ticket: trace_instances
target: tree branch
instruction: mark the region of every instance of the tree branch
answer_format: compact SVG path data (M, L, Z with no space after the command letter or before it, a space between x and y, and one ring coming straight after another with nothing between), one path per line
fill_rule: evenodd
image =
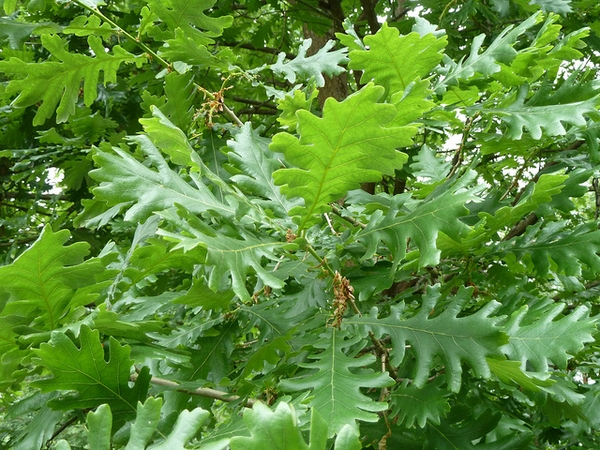
M231 47L242 48L248 50L277 55L282 52L277 49L269 47L256 47L252 45L247 43L237 42L219 42L218 46L219 45L227 47ZM288 52L284 52L287 59L294 59L297 55Z
M168 380L153 376L150 381L154 385L175 389L179 392L185 393L191 395L205 397L223 401L226 402L233 402L241 399L241 397L209 388L199 388L192 390L181 388L178 383ZM245 405L247 407L252 407L255 402L253 399L247 399ZM130 380L135 383L138 378L138 373L131 374Z

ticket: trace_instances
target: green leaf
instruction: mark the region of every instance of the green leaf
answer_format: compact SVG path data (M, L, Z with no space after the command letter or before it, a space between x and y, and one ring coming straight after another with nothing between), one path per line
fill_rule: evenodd
M85 36L96 35L101 37L106 40L115 33L107 22L102 23L100 18L94 15L83 15L75 18L70 23L63 31L66 34L74 34L77 36Z
M253 269L261 280L266 284L274 288L281 288L285 285L281 280L265 270L262 263L262 259L279 260L275 252L293 246L293 244L260 238L245 228L223 219L220 232L217 232L202 222L193 214L185 208L178 206L177 214L165 211L159 215L177 226L179 230L185 231L185 234L161 229L157 233L179 243L174 249L182 248L186 251L199 247L207 250L205 264L212 268L208 280L208 286L215 292L219 290L224 276L228 272L231 277L232 289L238 297L244 301L250 300L251 296L246 286L248 273Z
M456 240L468 233L470 228L459 219L469 211L464 207L467 201L475 198L472 191L462 189L462 186L472 178L473 172L463 177L465 179L455 184L448 182L441 185L425 201L417 203L412 210L403 207L408 198L408 194L398 195L393 198L391 207L383 219L380 210L373 214L366 228L358 234L357 239L366 246L366 252L363 259L372 258L379 249L379 242L383 241L391 253L394 263L391 270L392 274L406 256L408 238L412 241L420 251L419 266L433 265L438 264L441 252L436 245L437 236L442 232Z
M537 313L534 320L528 319L528 308L525 306L513 314L504 329L509 336L509 342L500 349L512 360L521 361L521 368L525 368L526 364L530 364L534 371L547 372L550 362L562 369L566 367L568 358L575 355L583 348L585 343L594 341L597 319L589 316L589 309L581 305L567 315L562 315L559 319L555 320L565 308L565 304L550 304L544 309L543 314Z
M245 123L235 136L234 140L230 140L226 143L232 150L227 155L232 164L243 172L232 176L231 180L247 194L256 195L268 200L255 199L255 202L266 209L268 208L283 215L294 205L282 195L280 187L275 185L272 174L281 167L281 163L269 149L270 140L260 136L260 130L254 130L250 123Z
M312 399L309 404L329 423L329 437L338 432L347 424L354 425L356 420L371 422L376 422L379 418L375 413L387 409L387 403L375 401L361 392L361 388L373 388L389 386L394 382L386 373L375 374L370 370L353 371L349 369L369 366L375 361L375 357L369 353L358 358L350 357L345 354L344 349L359 343L362 339L359 335L347 339L348 333L332 328L325 333L321 334L320 338L313 346L323 351L309 356L316 362L300 363L299 366L310 370L309 374L301 371L297 377L281 380L280 387L285 391L299 391L312 390ZM365 345L364 341L361 346Z
M193 82L191 73L185 74L180 74L176 72L171 72L165 78L165 92L167 97L167 101L165 105L161 107L161 111L166 115L174 126L184 130L188 128L193 119L194 113L194 102L197 89ZM155 117L159 115L153 110ZM156 144L161 148L163 148L160 144ZM143 123L143 119L139 122Z
M600 97L600 93L595 93L594 97L579 101L571 101L563 96L559 89L554 96L547 92L543 101L538 101L538 97L525 102L530 88L525 84L520 90L514 102L505 108L495 108L491 110L482 109L482 113L490 113L499 117L508 127L508 136L512 139L522 139L523 129L527 129L533 138L537 140L541 139L544 134L551 136L565 135L567 131L562 124L568 124L579 127L587 125L586 116L596 113Z
M339 65L349 61L345 55L346 49L330 51L335 45L335 41L329 41L314 54L310 56L305 56L312 43L312 39L305 39L299 48L296 56L293 60L286 63L284 60L286 55L282 52L278 55L278 59L271 67L274 73L284 75L287 81L291 83L295 83L297 75L306 79L315 78L317 87L322 87L326 84L322 73L332 76L342 73L345 69Z
M90 244L79 242L68 246L64 245L70 237L69 230L64 230L54 233L50 226L46 226L35 243L15 260L12 264L0 267L0 279L12 281L0 286L0 294L7 293L11 309L29 317L32 325L45 330L57 329L71 308L81 305L74 299L75 290L94 284L96 275L104 271L104 267L98 259L91 259L84 262L84 258L88 253ZM0 302L0 313L3 306Z
M162 405L162 398L157 398L149 397L144 403L138 402L136 418L130 429L130 437L125 450L145 450L147 445L151 440L155 432L159 422Z
M228 289L226 290L216 292L209 288L204 279L193 278L192 285L186 294L174 300L174 304L183 304L192 308L200 306L205 310L220 310L227 309L233 300L234 298L234 292Z
M564 187L565 180L569 179L568 175L556 174L542 174L537 181L521 197L516 205L512 206L505 206L497 210L493 215L484 212L480 215L485 221L486 227L493 231L499 230L503 227L514 224L531 212L535 211L541 204L549 202L552 198L560 193Z
M488 317L501 305L494 301L490 302L474 314L458 316L466 302L470 299L473 289L461 287L451 302L440 314L434 310L441 297L441 288L439 284L428 288L422 300L422 305L417 314L409 318L401 318L405 307L403 304L391 307L390 315L384 318L379 318L377 309L373 307L370 316L354 317L345 320L344 324L359 328L361 336L371 331L378 338L387 335L391 337L392 347L390 352L392 365L399 366L405 360L407 344L410 344L410 355L416 359L416 367L413 381L416 388L424 388L430 373L439 363L437 357L441 358L448 380L449 389L457 393L461 386L462 362L468 363L474 371L476 376L489 378L491 374L485 357L501 355L499 347L507 342L507 338L498 324L499 318Z
M31 383L45 392L58 390L77 391L73 394L64 395L49 402L50 407L61 410L94 408L104 403L110 405L115 421L115 426L135 414L137 402L145 398L148 387L149 379L146 371L142 372L133 387L129 386L131 368L134 362L129 359L130 350L128 346L122 346L113 337L109 338L108 347L109 357L106 361L104 348L97 332L82 324L80 331L80 348L62 332L53 332L49 343L43 343L35 353L40 359L40 364L52 373L52 377Z
M112 426L112 413L108 404L102 404L94 411L90 411L87 415L86 421L88 429L87 436L90 443L90 450L110 450L111 447L110 442Z
M148 118L140 119L147 137L152 141L155 146L168 155L173 163L179 165L188 167L195 171L200 171L201 161L197 158L196 153L189 142L184 132L168 118L166 116L169 110L178 119L185 122L185 118L187 111L191 106L191 101L187 98L190 93L189 88L190 81L188 77L173 73L165 78L172 81L167 81L165 88L167 95L174 90L184 91L173 95L169 100L171 103L170 107L168 102L160 109L155 106L151 106L152 118ZM175 78L169 76L175 74Z
M24 450L41 449L53 436L57 426L63 418L63 413L58 411L54 411L45 405L43 405L27 425L22 431L15 441L19 443L11 447L11 450Z
M8 18L2 17L0 20L0 37L7 37L10 47L14 49L19 49L25 41L37 27L39 25L25 22L21 22ZM5 7L6 9L6 2L4 2Z
M282 111L278 118L277 116L277 121L285 128L292 132L296 131L298 120L296 112L300 110L305 110L310 111L313 101L317 98L318 92L317 90L313 90L308 98L307 97L304 91L297 89L293 91L293 95L286 94L285 96L277 101L278 109Z
M188 443L196 434L202 425L207 421L210 416L209 412L201 408L196 408L191 411L185 410L181 411L171 432L163 442L152 446L152 450L185 450Z
M211 210L226 215L233 215L234 208L220 202L198 176L191 174L194 185L189 184L171 169L156 147L147 136L139 136L131 139L139 144L141 149L158 170L153 170L140 162L127 152L119 148L113 148L115 154L97 150L94 155L94 160L101 167L90 172L90 176L100 182L99 186L93 189L96 200L103 203L103 208L112 207L109 211L113 217L124 207L128 208L124 219L128 221L142 222L154 212L170 208L176 203L184 204L191 212L200 213ZM88 209L81 220L86 222L88 226L95 226L97 221L103 215L94 208ZM183 151L180 147L178 152Z
M445 60L446 66L442 71L446 76L438 84L436 91L445 91L446 87L458 84L462 80L467 80L475 76L489 76L501 70L499 63L508 64L514 60L518 53L513 47L518 38L529 29L539 23L542 19L541 13L537 13L522 22L522 23L515 27L511 25L504 29L484 51L480 53L483 44L486 37L484 34L478 35L473 41L469 55L466 60L455 63L447 59Z
M7 61L0 61L0 72L18 77L10 81L6 89L7 95L18 94L14 102L14 106L25 107L41 103L33 120L33 125L42 125L56 110L58 123L64 122L75 113L80 93L80 84L83 83L83 98L86 106L90 106L96 99L100 72L103 71L103 84L116 83L118 70L122 63L135 63L138 67L145 61L145 57L133 55L118 45L112 48L114 54L107 53L101 39L95 36L89 36L88 43L95 57L71 53L65 50L66 44L58 35L45 34L41 36L42 44L59 62L51 61L26 63L17 58L11 58Z
M428 422L439 425L441 420L450 410L450 406L448 400L448 391L440 387L445 383L445 377L438 377L433 381L426 384L421 388L409 383L409 380L404 380L390 395L391 416L399 418L397 424L412 428L416 424L421 428L425 427Z
M559 14L566 14L572 12L571 0L532 0L531 3L539 5L545 13L551 12Z
M224 49L215 54L211 53L205 45L199 42L198 37L186 35L182 29L176 28L174 39L167 39L164 46L158 52L160 56L174 62L181 61L190 65L202 67L214 67L224 69L228 68L228 61L235 61L235 55L228 49ZM208 39L206 44L211 43Z
M281 192L290 198L301 197L305 200L304 207L292 208L291 214L300 216L300 229L317 221L315 215L330 211L328 203L339 199L349 190L358 188L361 183L380 180L383 175L391 175L406 162L408 156L396 150L396 147L410 145L415 129L411 127L385 127L397 116L394 105L376 103L383 95L383 88L370 84L340 103L331 98L327 99L323 111L323 117L319 118L304 110L298 111L300 139L286 133L280 133L274 136L270 147L272 151L283 153L287 162L298 167L278 170L273 175L276 184L283 185Z
M505 255L504 259L510 263L515 257L525 262L530 258L536 273L541 276L547 275L551 270L562 273L568 276L577 276L581 274L583 265L597 273L600 269L600 232L595 223L583 224L574 228L567 228L565 222L561 221L548 223L544 228L540 228L542 224L530 226L524 235L506 242L505 244L499 246L500 253Z
M419 180L423 179L423 181L419 181L417 185L431 184L436 185L440 183L445 182L451 168L451 163L443 159L436 156L436 152L426 145L423 145L418 154L413 158L414 162L410 166L413 175Z
M422 36L415 32L403 36L399 36L399 30L384 23L379 31L374 35L366 36L363 41L370 49L366 50L354 50L349 53L350 61L349 68L363 70L361 83L366 83L372 80L385 88L388 95L403 91L413 82L430 74L431 70L437 66L443 57L442 52L448 42L446 36L438 38L432 34Z
M189 36L195 39L199 38L199 42L213 41L208 37L215 37L221 35L223 29L231 26L234 18L230 16L212 17L207 16L204 11L213 8L217 0L149 0L148 5L153 13L166 25L168 30L172 33L178 29L182 30L185 36Z
M336 437L335 441L334 450L359 450L363 447L361 442L359 433L356 427L348 424L346 424L341 429Z
M507 384L515 384L521 388L534 392L539 392L541 387L548 387L553 385L555 381L551 379L540 379L533 376L530 376L521 369L521 363L518 361L513 361L504 359L490 358L486 358L491 371L503 382Z
M267 406L260 402L256 402L251 409L244 410L244 421L251 434L250 437L239 436L233 437L230 441L231 450L262 450L266 448L274 450L313 450L305 442L298 427L295 412L292 406L283 402L279 403L274 412Z
M433 448L441 450L509 450L525 448L532 437L531 433L516 433L513 431L508 435L491 442L486 442L485 436L496 428L499 424L501 415L486 409L483 413L466 420L462 416L453 418L455 420L445 420L440 426L430 425L427 430L427 444L429 448Z

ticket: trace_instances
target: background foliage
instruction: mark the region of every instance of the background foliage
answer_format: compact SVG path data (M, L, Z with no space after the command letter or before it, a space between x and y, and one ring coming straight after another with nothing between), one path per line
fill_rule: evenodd
M111 449L349 449L368 448L505 449L599 447L597 316L600 268L599 107L600 6L593 0L316 1L240 0L100 1L3 0L0 33L0 448Z

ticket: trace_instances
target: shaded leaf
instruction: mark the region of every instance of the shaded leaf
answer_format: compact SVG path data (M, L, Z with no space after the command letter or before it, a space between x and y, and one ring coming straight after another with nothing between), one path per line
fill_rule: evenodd
M149 0L148 5L153 13L165 24L168 31L161 34L154 28L149 29L152 33L163 39L173 33L178 29L182 30L185 36L190 36L200 44L213 42L211 37L219 36L225 28L229 27L233 21L233 17L229 16L213 17L207 16L204 11L211 9L215 4L217 0Z
M265 208L269 208L281 214L285 214L295 204L288 200L282 195L280 187L275 184L272 174L281 167L281 163L269 149L269 139L261 137L258 130L254 130L250 123L245 123L235 136L234 140L230 140L226 143L232 150L227 155L230 161L243 172L232 176L231 180L247 193L260 196L268 201L254 200Z
M206 249L206 264L212 268L208 280L208 287L215 291L219 290L224 276L227 272L231 277L231 288L239 298L245 301L250 300L251 295L246 285L248 273L253 269L261 280L266 284L274 288L281 288L285 285L281 280L264 269L261 259L279 260L275 252L294 245L260 238L244 228L232 223L222 222L219 233L205 224L183 207L178 207L177 215L170 212L164 212L159 215L177 225L179 230L185 230L186 234L176 233L161 229L158 233L178 243L175 249L182 248L186 251L198 247ZM222 231L228 230L227 234Z
M184 410L179 414L171 432L163 442L152 446L152 450L185 450L188 443L196 434L202 425L207 421L210 416L209 412L200 408L196 408L191 411Z
M366 367L375 362L375 357L369 353L358 358L350 357L345 354L344 349L359 343L362 339L359 335L347 339L347 333L332 328L320 336L314 347L323 351L309 357L316 362L304 363L298 365L311 371L301 371L296 377L282 380L279 386L285 391L299 391L312 390L312 399L310 404L329 423L329 436L339 432L347 424L354 425L356 420L375 422L379 419L375 413L387 409L386 403L375 401L361 392L361 388L369 388L384 387L393 384L393 380L385 373L374 373L370 370L364 369L357 372L356 368Z
M547 275L550 270L563 273L568 276L576 276L581 274L583 265L597 273L600 269L600 258L598 254L600 250L600 232L595 223L583 224L574 228L568 228L563 220L547 224L544 228L540 228L542 224L530 226L524 235L509 241L505 244L499 246L500 252L508 255L503 258L511 265L514 257L526 262L530 259L537 274L541 276Z
M379 244L382 240L386 245L394 260L392 268L392 274L406 256L408 238L413 242L420 251L419 264L423 266L437 264L441 253L436 244L437 237L441 231L456 240L467 234L470 228L459 219L469 213L465 206L466 202L475 198L473 192L461 189L461 185L473 175L472 173L457 185L445 183L436 189L436 194L431 194L426 200L415 205L413 210L402 208L408 198L408 194L398 195L393 198L391 207L383 219L380 210L373 214L366 228L358 234L357 239L366 246L366 252L363 259L373 257L380 248Z
M110 450L111 447L110 442L112 426L112 416L109 404L102 404L94 411L90 411L87 415L86 421L88 430L87 431L87 435L90 446L90 450Z
M448 58L443 61L447 65L442 71L445 75L444 79L440 82L435 90L443 91L449 86L456 85L461 80L466 80L480 75L489 76L501 70L499 63L508 64L514 60L518 53L513 47L518 38L528 30L542 20L542 15L539 13L530 17L515 27L511 25L504 29L485 50L480 53L485 39L487 35L481 34L474 38L469 55L466 59L455 63Z
M125 450L145 450L147 444L151 441L152 437L156 431L159 422L162 405L162 398L157 398L149 397L144 403L138 402L135 422L132 425L130 431L130 437Z
M225 215L233 215L234 208L219 201L205 184L197 176L191 175L194 186L186 182L174 171L169 166L156 147L146 135L133 138L159 171L152 170L125 151L115 147L114 154L97 150L94 155L94 160L101 167L90 172L90 176L100 182L99 186L93 189L96 201L103 203L103 214L109 207L112 217L122 209L126 207L125 220L137 222L142 222L154 212L172 207L176 203L185 204L190 211L197 213L216 211ZM101 215L94 209L87 209L83 217L88 226L95 226L95 222Z
M417 425L422 428L429 422L439 426L441 418L445 416L450 410L450 406L447 398L448 394L447 390L440 387L445 383L445 377L438 377L434 381L427 383L421 388L419 388L413 384L409 384L409 380L404 380L390 395L391 416L398 417L398 424L411 428Z
M529 87L525 85L520 89L519 94L513 103L504 108L497 108L482 111L496 115L508 126L508 136L513 139L520 139L523 134L523 129L527 129L534 139L541 139L544 133L549 136L565 135L567 132L563 124L568 124L581 127L587 125L586 116L598 112L596 107L599 102L600 93L591 98L579 101L567 101L559 103L550 103L555 99L551 96L547 97L544 105L530 100L526 102Z
M84 257L88 254L89 244L80 242L68 246L64 245L70 237L69 230L64 230L54 233L50 226L46 226L37 241L11 264L0 267L0 279L11 280L11 283L3 283L0 287L0 292L9 294L8 301L13 304L10 310L19 310L22 315L28 314L32 325L48 331L57 328L70 308L81 305L73 301L76 290L95 283L95 276L105 270L100 260L92 259L84 262ZM0 301L0 313L3 306Z
M536 320L532 322L527 318L528 308L524 307L512 315L509 321L505 326L505 330L509 337L509 343L500 348L510 359L520 361L522 370L529 364L534 371L547 372L550 362L562 369L566 367L568 358L576 354L583 348L585 343L594 341L593 334L596 330L597 319L589 316L589 309L583 305L578 307L567 315L562 315L559 319L555 320L561 313L566 305L560 304L549 305L541 316L536 316Z
M44 34L41 38L43 46L61 62L53 61L26 63L14 57L6 61L0 61L0 72L18 77L9 82L5 92L9 95L18 94L14 102L16 106L25 107L41 103L33 120L33 125L42 125L56 110L58 123L64 122L74 114L79 96L80 84L83 83L83 98L86 106L90 106L96 98L100 72L103 71L103 84L116 83L117 71L123 63L135 63L138 67L145 61L145 57L139 57L128 52L118 45L112 48L114 54L107 53L101 39L95 36L88 36L88 43L95 56L91 57L86 55L70 53L65 49L66 43L57 35Z
M498 324L499 318L488 317L501 305L493 300L474 314L459 316L465 303L470 299L473 290L461 287L457 294L443 311L431 317L441 296L440 284L428 288L422 300L422 305L417 314L409 318L401 318L405 305L392 306L390 315L384 318L378 318L377 308L372 309L370 316L354 317L345 320L345 324L358 328L361 335L371 332L378 338L388 334L393 342L390 352L392 365L399 366L406 357L407 343L411 347L410 353L416 360L416 367L414 377L415 388L423 388L431 372L439 363L437 356L443 361L449 388L454 392L458 392L461 386L462 362L468 363L477 376L488 378L491 373L485 357L501 355L499 347L507 342L507 338Z
M31 383L45 392L57 390L77 392L62 396L49 402L50 407L61 410L94 408L104 403L110 405L118 424L135 414L137 402L145 397L148 387L149 379L146 371L143 370L133 388L129 386L131 368L134 362L129 357L130 350L128 346L122 346L113 337L109 338L109 356L107 361L98 331L94 331L82 324L80 331L80 348L62 332L53 332L49 343L42 343L39 349L34 351L40 359L40 364L52 372L52 377Z

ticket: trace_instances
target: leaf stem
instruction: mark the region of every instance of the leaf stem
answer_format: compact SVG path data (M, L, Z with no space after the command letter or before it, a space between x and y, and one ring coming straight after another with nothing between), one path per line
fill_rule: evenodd
M332 278L335 277L335 273L331 268L328 263L327 264L326 258L322 258L310 244L311 243L307 243L306 246L306 250L314 257L318 260L320 264L327 272Z

